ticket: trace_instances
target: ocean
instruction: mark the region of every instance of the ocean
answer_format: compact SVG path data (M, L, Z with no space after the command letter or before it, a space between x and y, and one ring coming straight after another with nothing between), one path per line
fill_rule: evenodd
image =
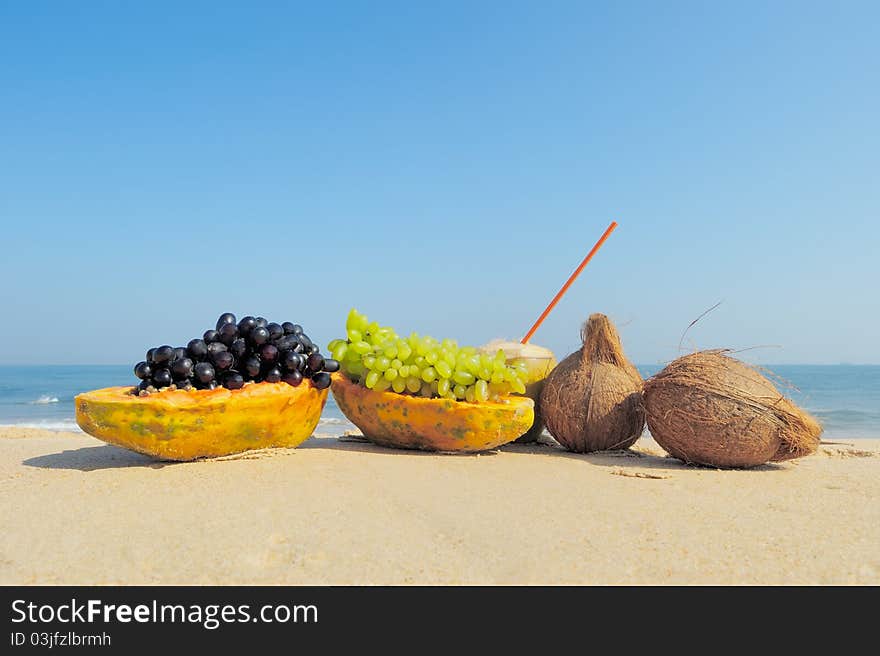
M824 424L824 439L848 439L880 436L880 365L765 365L778 381L785 381L777 385L797 403L814 414ZM74 418L74 396L81 392L102 387L133 384L134 377L128 365L85 365L81 366L0 366L0 426L32 427L60 431L79 431ZM340 412L330 395L316 434L323 436L336 436L353 427ZM646 378L659 370L661 366L638 366Z

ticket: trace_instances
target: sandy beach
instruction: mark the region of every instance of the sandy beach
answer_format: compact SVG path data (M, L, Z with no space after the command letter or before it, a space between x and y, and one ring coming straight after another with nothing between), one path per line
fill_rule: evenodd
M859 440L823 445L818 454L802 460L743 471L725 471L686 466L667 458L653 441L642 439L631 451L577 456L552 445L508 446L482 455L449 455L399 451L333 438L312 438L296 450L275 450L191 463L162 463L81 435L18 429L0 430L0 584L878 584L880 573L880 440Z

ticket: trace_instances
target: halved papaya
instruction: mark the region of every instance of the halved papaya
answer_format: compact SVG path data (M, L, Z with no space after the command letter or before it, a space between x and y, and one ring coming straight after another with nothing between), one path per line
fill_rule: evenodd
M511 396L500 402L467 403L443 398L425 398L390 392L375 391L352 381L342 372L334 373L331 389L341 411L370 441L383 446L424 450L473 452L491 449L514 440L528 430L534 421L534 401L527 397Z
M317 425L327 398L327 390L318 390L307 380L295 387L285 383L254 383L237 390L219 389L194 391L170 390L142 397L130 394L132 387L111 387L80 394L75 399L77 424L87 433L101 440L164 460L192 460L197 458L222 456L259 448L278 447L296 447L309 437Z

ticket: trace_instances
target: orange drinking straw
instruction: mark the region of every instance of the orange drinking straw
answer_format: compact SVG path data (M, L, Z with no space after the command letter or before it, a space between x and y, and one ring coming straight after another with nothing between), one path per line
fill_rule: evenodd
M571 275L540 316L525 336L520 342L525 345L531 338L546 318L574 281L579 275L617 226L617 222L612 221L604 233L577 268Z

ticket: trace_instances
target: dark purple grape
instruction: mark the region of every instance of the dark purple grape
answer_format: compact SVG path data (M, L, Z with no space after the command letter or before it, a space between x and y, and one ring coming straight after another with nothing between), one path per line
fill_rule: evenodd
M222 382L223 386L231 390L241 389L244 385L244 379L241 374L236 371L229 371L224 376Z
M305 363L303 356L292 351L287 351L282 354L281 359L282 364L287 371L292 371L301 370Z
M258 326L252 330L250 335L250 339L253 344L260 346L266 343L269 339L269 332L266 327Z
M152 359L152 363L158 365L162 365L169 362L173 354L173 347L166 345L155 348Z
M321 390L325 389L329 387L331 383L331 378L330 374L325 372L317 373L312 377L312 382L316 389Z
M288 373L282 377L282 381L292 386L298 386L303 380L303 375L298 371L295 370Z
M264 378L265 382L274 383L280 382L282 377L282 373L280 369L276 366L277 367L272 367L266 371Z
M293 324L292 328L291 329L292 334L299 335L305 334L303 333L303 329L301 326L297 324Z
M256 319L252 316L247 315L240 320L238 324L239 334L244 337L248 336L253 329L257 326Z
M212 342L207 345L208 357L212 358L216 353L228 351L228 347L224 344L220 342Z
M181 390L188 391L193 387L191 380L187 378L175 382L176 387Z
M170 386L172 380L172 376L170 370L162 368L164 369L159 369L153 372L152 379L153 385L158 388Z
M137 392L144 391L152 384L150 380L149 379L145 379L140 382L136 388Z
M316 373L321 371L324 365L324 358L318 353L314 353L309 355L306 361L307 368L312 372Z
M238 327L234 324L224 324L219 330L219 341L220 341L228 346L238 337Z
M184 347L178 347L173 349L172 357L171 358L171 362L174 362L175 360L188 357L187 349Z
M260 351L260 356L263 362L274 362L277 360L279 352L276 346L269 344L264 344Z
M146 353L145 357L145 361L149 364L152 364L156 349L155 346L154 348L150 348Z
M280 352L284 352L293 350L298 343L296 337L289 335L285 335L278 339L273 342Z
M306 353L310 355L315 354L319 354L320 350L319 346L314 344L312 344L306 348Z
M152 367L147 362L143 361L136 364L134 368L134 373L137 378L142 380L146 380L150 378L152 374Z
M288 322L284 322L281 324L285 335L289 335L294 333L295 324Z
M299 341L303 346L306 351L313 343L308 336L304 334L297 335Z
M228 349L236 358L240 358L246 353L247 349L247 343L245 339L241 338L237 338L229 345Z
M244 359L241 363L241 368L246 375L250 378L257 378L260 374L262 364L259 358L255 356L251 356Z
M175 380L181 380L189 377L192 373L194 365L193 360L187 357L185 357L174 361L171 366L171 371Z
M208 382L203 386L203 389L212 390L216 389L220 386L218 382L214 380L212 380Z
M187 350L190 357L195 360L200 360L206 357L208 353L207 345L203 339L193 339L188 343Z
M216 342L219 340L219 334L217 330L207 330L203 335L203 340L208 344Z
M227 351L221 351L213 354L211 359L214 365L216 370L226 370L231 368L235 360L233 354Z
M256 317L255 320L256 327L263 327L263 328L267 327L268 323L268 322L265 318L261 317Z
M217 321L215 328L219 332L224 325L237 325L237 320L234 314L230 313L225 313L221 314Z
M206 384L213 380L215 376L215 371L213 366L208 362L201 362L194 365L193 372L197 380L202 383Z
M274 341L278 339L284 335L284 332L282 326L274 322L270 322L266 327L269 332L270 340Z
M323 371L330 373L338 371L340 368L340 363L336 360L328 358L324 360Z

